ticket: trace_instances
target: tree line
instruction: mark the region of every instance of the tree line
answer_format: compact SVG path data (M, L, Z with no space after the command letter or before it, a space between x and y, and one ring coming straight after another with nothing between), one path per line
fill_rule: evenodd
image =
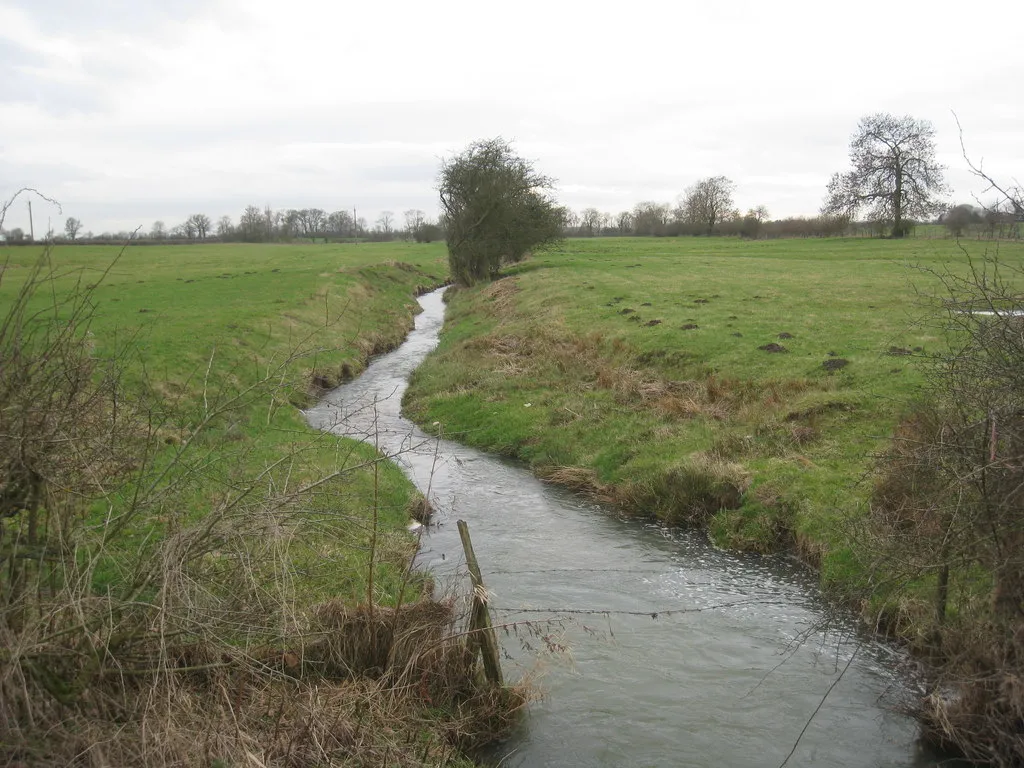
M67 217L62 234L50 229L43 240L78 242L146 241L155 243L168 242L290 242L299 239L345 241L365 240L384 241L407 239L419 242L433 242L444 238L444 230L421 209L409 209L404 212L401 221L393 211L383 211L371 226L364 217L358 217L355 209L330 212L317 208L275 210L269 206L250 205L245 208L236 223L230 216L222 216L215 223L208 215L201 213L192 214L179 224L169 226L162 220L155 221L148 230L104 232L95 235L92 231L83 232L83 222L75 217ZM34 241L20 227L1 231L9 244L26 244Z
M502 240L515 249L537 237L546 241L555 225L563 236L646 236L721 235L757 238L813 236L826 237L849 234L854 226L867 233L899 238L909 234L918 221L939 221L957 238L974 229L992 236L1019 238L1024 212L1011 207L1005 195L993 206L948 205L943 167L936 160L934 127L927 121L881 113L862 117L849 143L850 170L833 174L827 186L825 199L817 216L771 220L763 204L741 212L732 198L737 185L724 175L706 177L689 186L673 205L646 200L614 215L589 206L578 212L559 206L549 194L555 183L513 152L502 138L475 142L461 154L443 162L439 186L442 216L434 222L420 209L407 209L401 222L392 211L383 211L371 226L354 211L312 208L277 210L250 204L236 222L224 215L215 224L207 214L197 213L171 228L157 220L148 232L81 234L82 222L73 217L66 219L63 236L48 231L46 239L126 240L132 237L154 241L196 242L209 240L251 242L291 241L296 239L371 240L413 239L424 242L456 237L456 251L464 251L479 233L477 224L453 215L453 211L480 208L477 216L523 230L517 237ZM24 231L17 228L3 234L9 243L26 242ZM458 230L468 222L477 235ZM500 201L500 211L485 208ZM511 252L502 258L517 258ZM864 212L867 220L856 220Z

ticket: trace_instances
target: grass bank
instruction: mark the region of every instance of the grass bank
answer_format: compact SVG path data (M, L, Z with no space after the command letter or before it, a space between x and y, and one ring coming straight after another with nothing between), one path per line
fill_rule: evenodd
M920 362L942 347L942 335L915 298L941 287L928 270L958 269L965 259L954 244L940 241L851 239L750 242L728 239L575 239L514 269L496 283L450 293L449 316L439 349L415 374L404 405L420 424L439 423L446 436L527 462L540 476L665 522L707 525L718 543L763 552L791 545L821 570L825 584L855 592L870 578L850 536L873 491L868 469L919 391L924 375ZM1024 248L1007 244L1003 257L1021 259Z
M0 658L2 752L12 761L64 765L73 757L83 764L378 764L400 758L406 764L459 763L459 751L485 738L517 704L516 693L478 691L461 644L447 641L454 620L450 607L419 600L424 586L408 569L416 541L404 529L417 494L398 469L366 445L309 431L296 407L363 369L370 356L397 345L412 326L418 292L445 282L447 270L444 246L399 243L344 245L207 245L128 248L61 246L52 250L42 272L33 271L41 249L22 247L1 251L0 309L8 318L3 331L2 407L0 631L5 651ZM19 290L34 279L37 289L28 297Z

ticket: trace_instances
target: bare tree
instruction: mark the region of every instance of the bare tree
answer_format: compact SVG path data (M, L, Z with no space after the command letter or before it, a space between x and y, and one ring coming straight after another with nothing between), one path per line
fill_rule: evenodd
M259 242L265 240L266 227L264 215L258 207L250 205L246 207L241 216L238 227L238 233L243 241L250 242Z
M631 232L633 228L633 214L629 211L621 211L615 218L615 224L620 234L626 234Z
M665 228L669 219L669 205L650 201L645 201L637 204L634 208L631 217L632 230L635 234L652 236L664 234Z
M687 189L680 199L676 214L678 219L687 223L705 227L708 235L712 235L717 224L733 215L734 207L732 195L736 185L725 176L715 176L702 179Z
M376 222L377 229L386 237L390 236L392 230L392 226L394 218L394 213L391 211L382 211Z
M769 220L769 212L764 204L748 209L747 216L756 220L759 224Z
M405 224L406 231L409 236L413 236L418 229L425 223L425 215L423 211L418 209L411 209L404 212Z
M201 240L205 239L211 227L211 220L207 215L199 213L189 217L185 224L186 231L190 239L197 238Z
M879 112L862 118L850 143L849 154L852 170L845 173L836 173L829 182L822 213L854 216L866 206L873 220L891 225L891 237L903 237L908 231L907 219L932 215L942 209L942 197L948 194L943 177L944 168L935 160L934 127L927 121L917 120L909 116L899 117Z
M68 217L65 222L64 229L67 238L73 241L76 239L79 232L81 230L82 224L80 220L74 217Z
M322 233L326 220L326 214L324 210L317 208L306 208L296 212L290 211L289 214L295 213L302 234L310 239L314 239Z
M220 239L225 240L230 239L234 234L234 226L231 217L225 215L218 220L217 227L217 235Z
M163 221L157 220L152 225L150 233L150 237L155 240L160 240L165 238L167 233L165 224Z
M338 237L349 237L353 235L354 226L351 214L347 211L337 211L328 215L326 228L329 233Z
M592 237L600 234L603 214L595 208L589 207L581 211L580 220L580 224L581 234Z

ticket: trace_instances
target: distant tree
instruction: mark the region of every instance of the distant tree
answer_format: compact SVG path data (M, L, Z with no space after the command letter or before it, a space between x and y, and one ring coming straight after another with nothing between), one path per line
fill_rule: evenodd
M337 211L327 215L327 231L332 235L338 237L349 237L354 236L354 227L351 215L348 211Z
M428 243L441 240L444 236L444 232L438 224L424 220L416 229L413 234L415 241L419 243Z
M736 185L724 175L702 179L687 189L680 199L676 214L678 219L686 223L704 228L709 236L713 233L716 225L733 214L734 205L732 195Z
M308 208L297 211L287 211L286 220L292 228L297 226L297 232L303 236L313 239L322 234L327 218L324 210L317 208Z
M25 242L26 238L23 229L19 228L13 228L7 232L7 242L18 244Z
M765 205L761 205L749 209L746 216L754 219L761 224L769 219L769 212Z
M915 217L926 217L938 212L942 205L941 198L948 193L943 178L944 167L935 160L935 131L931 123L907 116L901 117L880 113L862 118L850 143L849 154L852 170L834 175L828 184L826 200L822 212L829 215L844 214L853 217L866 206L873 221L891 224L891 237L902 237L908 232L908 221Z
M64 230L68 239L74 241L77 237L82 225L81 221L78 218L70 217L65 220Z
M382 211L376 222L377 229L385 238L389 238L391 234L394 217L394 213L391 211Z
M564 211L548 196L554 181L536 171L532 163L516 155L509 143L501 138L473 142L461 153L442 162L439 186L440 200L447 236L451 274L459 284L466 285L495 278L502 264L519 261L532 249L554 242L561 238Z
M166 236L166 227L164 222L158 220L153 223L150 233L150 237L155 240L163 240Z
M959 238L972 225L982 222L982 214L969 204L960 204L947 211L942 218L942 222L947 228L953 236Z
M231 217L225 215L218 220L216 232L218 237L222 240L228 240L232 238L234 234L234 226Z
M635 205L631 217L632 230L635 234L648 236L663 235L669 220L669 205L650 201L644 201Z
M615 218L615 224L620 234L627 234L633 232L633 214L629 211L621 211Z
M246 242L260 242L266 240L266 226L264 214L258 207L249 205L243 212L240 218L237 232L241 239Z
M425 215L423 211L418 209L411 209L404 212L405 224L405 228L408 236L415 236L415 232L425 223Z
M194 218L199 239L206 239L212 228L212 222L209 216L205 214L195 214Z
M186 221L184 225L190 239L197 239L204 240L206 237L211 227L211 220L207 215L199 213L191 215Z
M592 237L601 233L601 227L604 215L594 207L588 207L583 210L580 215L580 234Z

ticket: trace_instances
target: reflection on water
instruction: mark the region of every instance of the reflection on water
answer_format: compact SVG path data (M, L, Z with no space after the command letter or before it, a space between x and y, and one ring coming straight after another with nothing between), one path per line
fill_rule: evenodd
M917 748L915 723L892 708L903 697L915 695L901 669L904 659L889 647L864 641L849 616L833 617L823 632L826 609L813 576L784 556L765 557L719 551L699 532L669 531L616 515L539 481L522 468L458 444L429 437L399 414L408 376L436 345L444 314L440 291L420 298L424 310L405 345L375 361L359 379L332 392L306 415L313 426L375 442L398 462L437 509L436 522L423 537L419 561L439 575L454 575L463 558L454 520L467 519L498 623L526 622L503 638L508 679L519 673L537 676L545 694L516 738L498 748L502 766L769 766L781 764L799 738L790 766L933 766L937 760ZM568 646L568 653L547 654L548 643Z

